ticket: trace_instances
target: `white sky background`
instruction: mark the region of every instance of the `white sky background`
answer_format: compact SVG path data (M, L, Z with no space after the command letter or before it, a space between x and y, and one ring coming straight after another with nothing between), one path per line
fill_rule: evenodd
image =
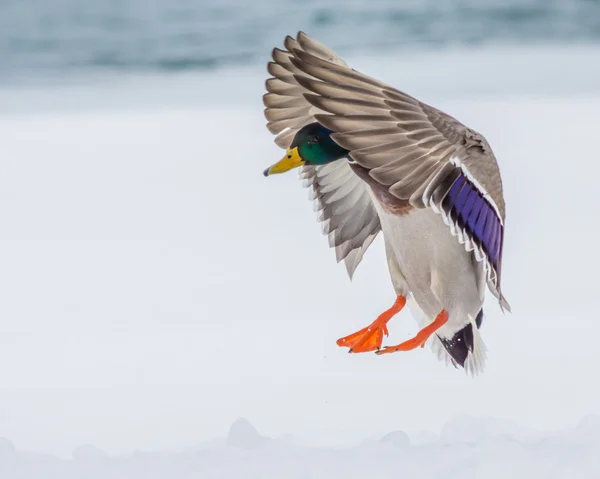
M265 179L261 171L282 156L266 129L261 104L265 72L252 70L136 83L136 79L107 87L5 89L0 94L0 278L0 435L10 438L17 447L66 455L79 443L93 443L111 452L184 448L225 433L235 417L246 416L268 436L291 433L313 444L345 443L394 430L438 430L449 419L461 412L513 419L525 426L551 430L575 424L585 413L600 413L597 299L598 188L599 156L593 146L600 126L599 49L446 54L442 76L436 62L440 56L356 60L353 65L445 110L486 135L500 161L507 203L503 285L514 314L503 316L489 295L482 334L489 349L486 374L475 380L438 362L428 349L379 357L373 354L349 355L334 340L367 325L394 301L380 237L370 249L351 284L326 242L296 172ZM394 318L386 344L397 344L417 330L408 310Z

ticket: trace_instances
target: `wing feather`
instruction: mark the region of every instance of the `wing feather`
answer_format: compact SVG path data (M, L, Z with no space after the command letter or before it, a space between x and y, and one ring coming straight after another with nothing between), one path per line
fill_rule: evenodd
M349 277L352 277L365 252L381 229L379 219L367 189L367 185L355 175L345 161L339 161L328 165L328 171L319 171L324 167L318 166L306 166L302 167L307 178L314 202L315 208L319 213L318 220L323 224L323 232L328 235L329 243L331 247L335 248L337 262L344 260ZM325 187L330 192L322 192Z
M319 166L305 166L301 168L300 177L309 189L309 196L313 203L324 233L328 236L329 243L335 250L337 262L344 260L348 274L352 277L364 254L381 229L378 216L369 194L368 187L352 170L345 159L330 164ZM282 148L288 148L299 129L308 124L317 121L314 115L325 114L324 110L310 103L304 95L312 93L307 84L316 89L322 87L326 93L344 98L349 96L358 100L367 101L378 96L360 85L364 82L354 85L350 82L332 88L327 84L317 80L308 73L304 73L294 65L295 51L301 51L315 59L317 64L347 67L346 63L329 49L301 33L297 39L288 36L284 42L285 50L275 48L272 53L272 60L266 67L272 77L265 82L267 92L263 97L268 130L275 135L275 143ZM318 65L314 68L327 75Z

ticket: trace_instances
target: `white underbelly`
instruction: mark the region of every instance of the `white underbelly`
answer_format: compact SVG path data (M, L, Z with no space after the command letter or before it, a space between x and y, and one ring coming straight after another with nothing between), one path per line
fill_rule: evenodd
M469 316L474 319L482 306L484 288L480 264L474 264L472 252L467 252L462 244L451 233L449 228L438 214L428 208L411 210L408 214L399 216L388 213L376 202L385 240L393 252L411 294L417 304L428 317L432 319L444 309L449 313L448 326L439 332L451 336L457 329L469 321Z

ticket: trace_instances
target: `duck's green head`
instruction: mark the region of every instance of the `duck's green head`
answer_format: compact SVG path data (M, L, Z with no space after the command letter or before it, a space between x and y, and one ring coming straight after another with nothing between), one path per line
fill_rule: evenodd
M317 123L311 123L298 131L285 155L281 160L265 170L263 174L266 176L285 172L303 165L323 165L338 160L347 156L349 151L339 146L330 136L334 132Z

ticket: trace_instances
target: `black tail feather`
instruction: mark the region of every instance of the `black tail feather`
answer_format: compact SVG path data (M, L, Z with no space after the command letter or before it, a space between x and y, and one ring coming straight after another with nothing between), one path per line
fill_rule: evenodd
M467 359L469 352L473 352L474 340L472 326L471 322L464 327L464 328L459 331L450 339L439 338L443 345L454 361L456 363L463 367ZM478 329L480 329L483 321L483 309L481 309L477 315L475 322Z

